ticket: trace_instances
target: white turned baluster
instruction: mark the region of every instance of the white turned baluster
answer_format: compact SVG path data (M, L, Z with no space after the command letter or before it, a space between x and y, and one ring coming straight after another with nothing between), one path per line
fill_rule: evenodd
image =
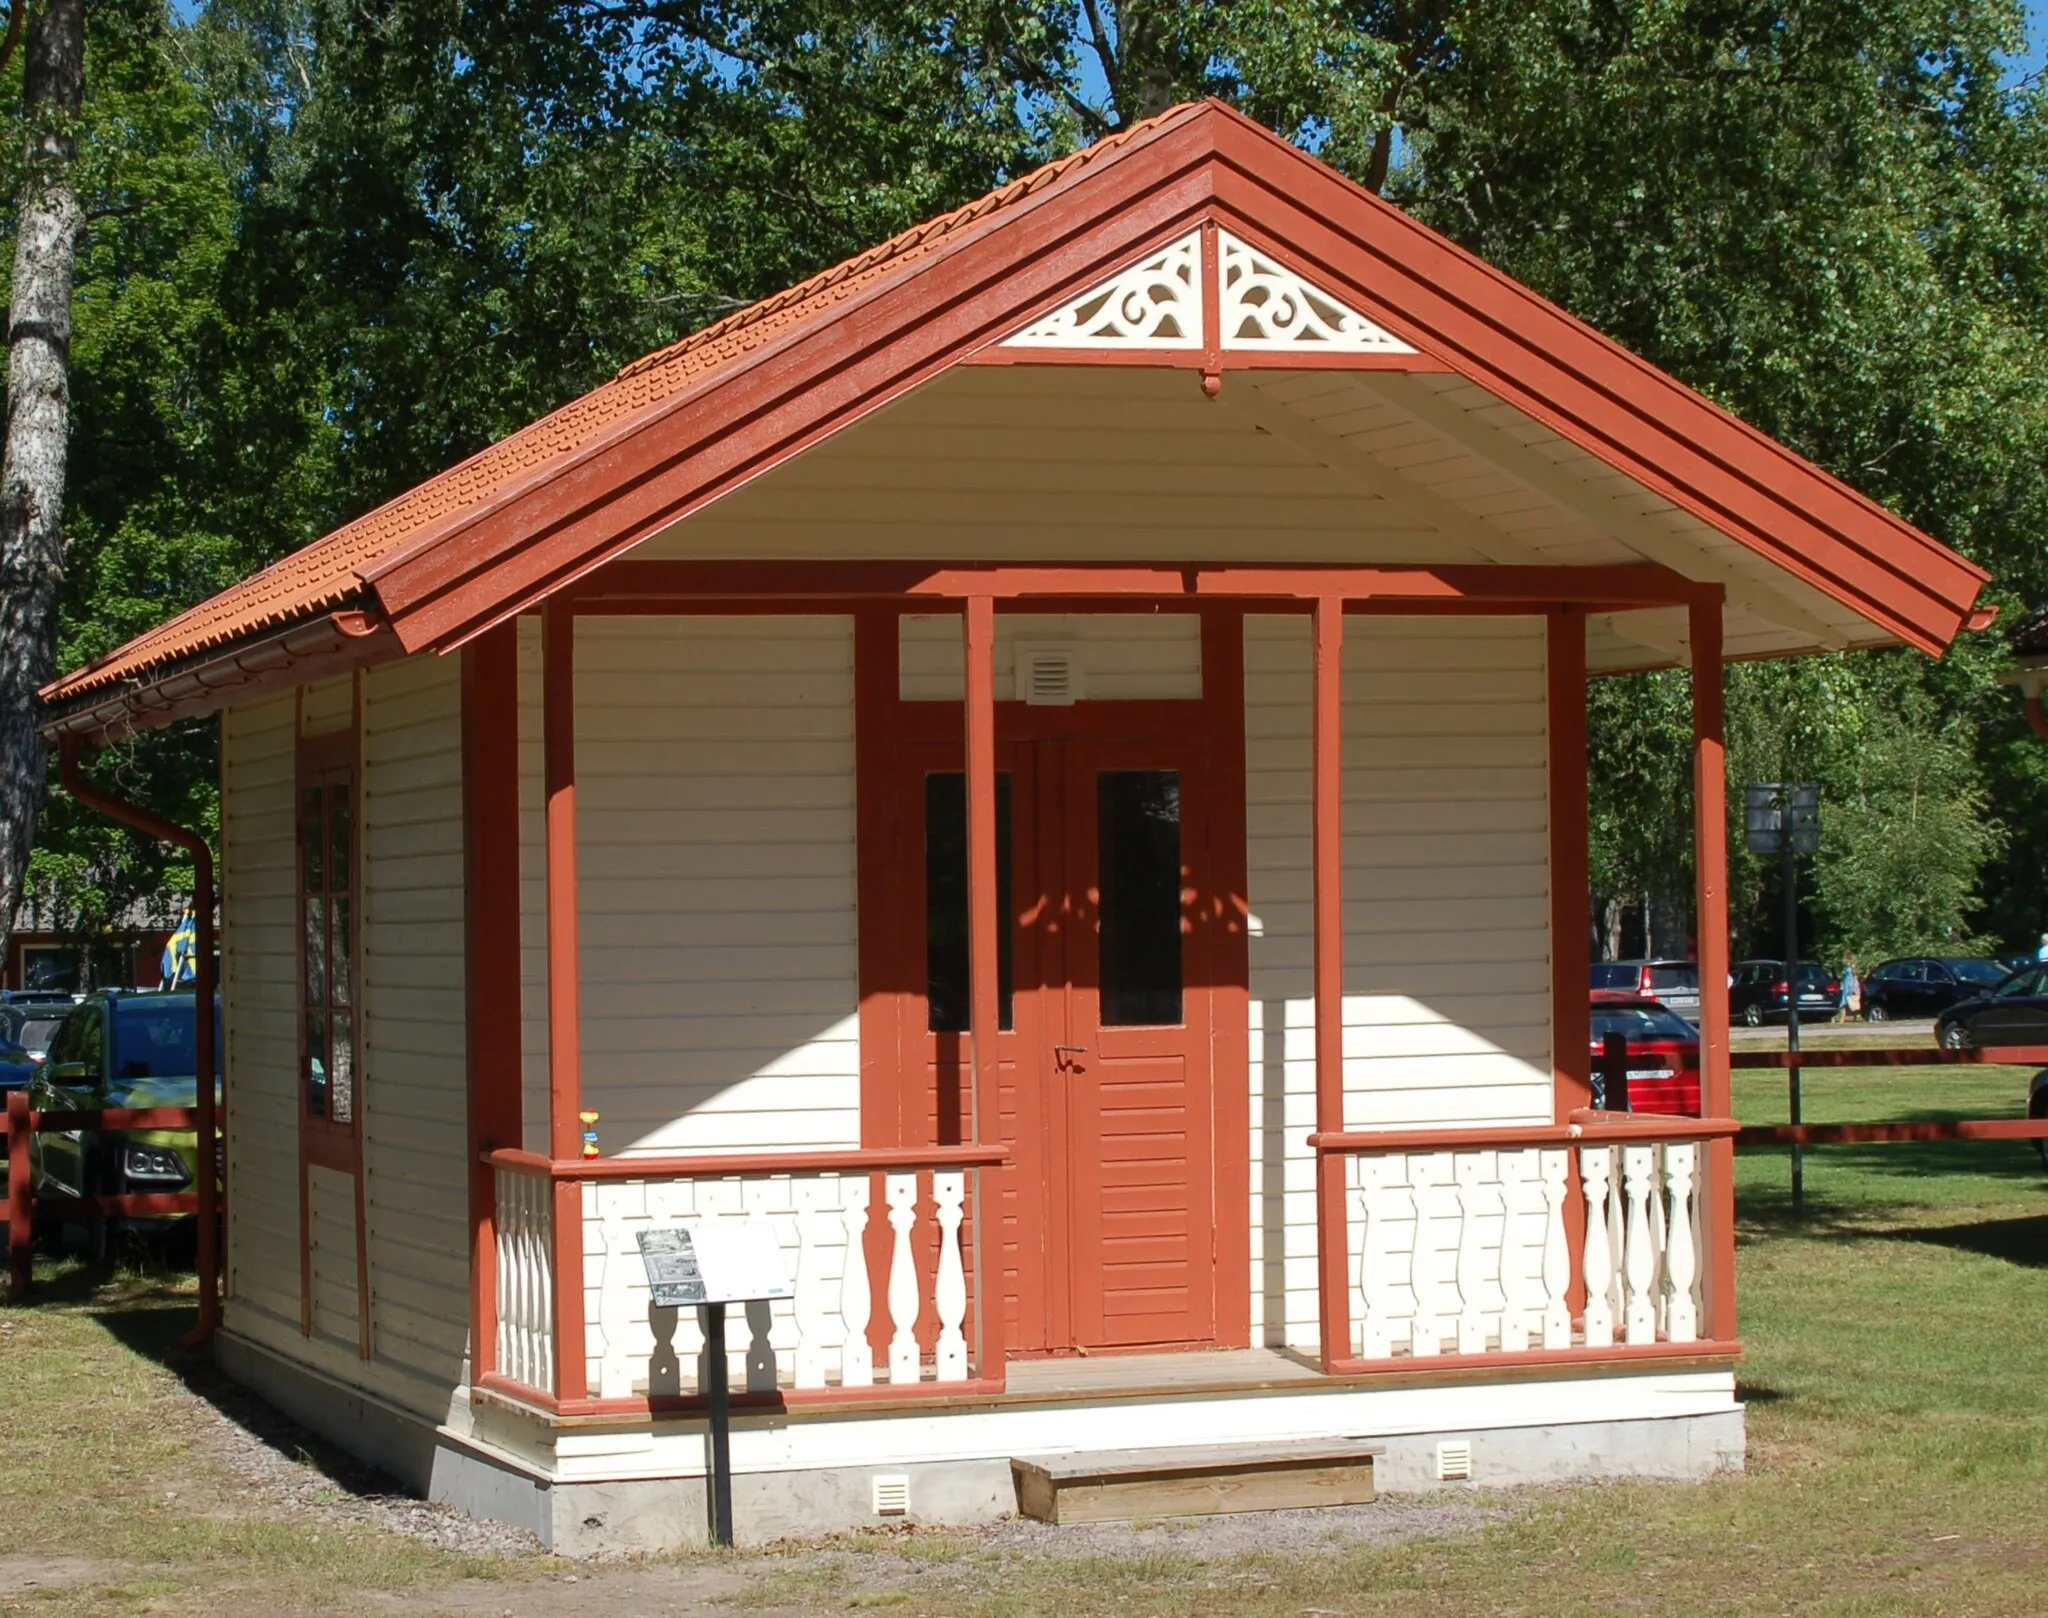
M1542 1276L1545 1300L1542 1327L1542 1345L1546 1350L1571 1347L1571 1325L1569 1299L1572 1275L1564 1209L1568 1193L1569 1152L1563 1148L1548 1148L1539 1150L1544 1230Z
M1664 1192L1665 1175L1664 1158L1665 1147L1660 1144L1652 1146L1652 1163L1649 1181L1648 1222L1653 1269L1649 1290L1654 1319L1654 1335L1664 1333L1668 1325L1668 1300L1669 1279L1666 1266L1669 1243L1666 1200Z
M965 1381L968 1376L968 1351L962 1328L966 1310L967 1292L960 1237L965 1195L965 1175L962 1170L934 1171L931 1180L939 1234L939 1258L935 1287L935 1309L940 1328L935 1348L935 1377L940 1382Z
M1499 1159L1502 1217L1499 1275L1503 1299L1499 1339L1500 1351L1511 1353L1528 1350L1533 1312L1527 1246L1523 1239L1529 1197L1537 1172L1534 1149L1501 1152Z
M826 1213L830 1211L840 1183L836 1177L799 1179L792 1184L798 1239L798 1259L794 1284L793 1313L797 1336L793 1359L794 1386L803 1390L826 1387L827 1364L825 1346L829 1325L823 1250Z
M1364 1226L1360 1249L1358 1284L1363 1303L1361 1356L1370 1360L1390 1358L1392 1351L1390 1231L1394 1199L1389 1186L1401 1176L1406 1158L1399 1155L1366 1157L1359 1160Z
M1613 1279L1608 1202L1612 1157L1607 1147L1580 1148L1580 1166L1587 1212L1583 1263L1586 1297L1584 1316L1586 1346L1609 1346L1613 1343L1614 1320L1610 1289Z
M919 1286L911 1238L916 1216L918 1177L913 1173L889 1173L885 1178L885 1195L894 1236L887 1296L893 1331L889 1352L890 1383L911 1383L921 1379L921 1356L914 1331L920 1310Z
M1411 1353L1424 1358L1440 1354L1444 1332L1441 1265L1434 1238L1440 1188L1449 1173L1449 1154L1419 1154L1410 1158L1411 1192L1415 1209L1412 1267L1412 1285L1415 1297L1415 1313L1411 1326Z
M1485 1187L1490 1153L1469 1152L1458 1154L1454 1160L1455 1193L1459 1219L1459 1238L1456 1253L1455 1283L1460 1303L1457 1320L1457 1350L1460 1354L1485 1352L1487 1337L1483 1271L1484 1261L1482 1215L1487 1198Z
M1670 1289L1667 1307L1666 1332L1669 1342L1689 1342L1698 1339L1698 1307L1694 1291L1697 1279L1697 1255L1694 1243L1693 1208L1693 1180L1696 1170L1697 1146L1691 1142L1668 1145L1663 1152L1670 1199L1665 1269Z
M1628 1145L1622 1150L1627 1232L1624 1269L1627 1287L1626 1341L1631 1344L1655 1342L1657 1321L1653 1288L1657 1275L1657 1257L1651 1243L1649 1208L1655 1160L1653 1145Z
M780 1384L780 1349L795 1350L795 1328L792 1308L779 1310L774 1303L763 1301L747 1305L744 1313L752 1335L746 1358L746 1386L749 1392L773 1392ZM749 1223L765 1226L773 1233L777 1247L785 1250L795 1245L795 1236L783 1211L788 1208L789 1180L778 1177L742 1181L743 1207Z
M699 1219L713 1222L738 1217L742 1209L742 1193L737 1182L725 1180L705 1180L695 1184L695 1208ZM728 1308L726 1317L727 1377L729 1387L747 1387L747 1347L739 1327L742 1323ZM708 1343L700 1347L698 1389L709 1387Z
M1627 1206L1621 1147L1609 1148L1611 1167L1608 1198L1609 1220L1609 1248L1612 1277L1608 1291L1608 1301L1617 1339L1625 1341L1626 1302L1626 1214Z
M873 1304L865 1242L871 1186L868 1176L847 1177L840 1182L845 1236L845 1260L840 1289L840 1313L845 1334L840 1353L840 1384L845 1387L865 1387L874 1384L873 1354L868 1334Z

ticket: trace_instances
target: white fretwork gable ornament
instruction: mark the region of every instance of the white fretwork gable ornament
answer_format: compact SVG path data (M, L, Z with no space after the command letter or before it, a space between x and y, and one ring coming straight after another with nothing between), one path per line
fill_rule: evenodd
M1203 310L1201 234L1197 229L1001 341L1007 348L1199 350L1207 344ZM1296 272L1228 232L1218 230L1219 348L1273 354L1415 354L1417 350Z
M1076 348L1119 347L1198 349L1203 345L1200 231L1185 236L1004 340L1003 346Z

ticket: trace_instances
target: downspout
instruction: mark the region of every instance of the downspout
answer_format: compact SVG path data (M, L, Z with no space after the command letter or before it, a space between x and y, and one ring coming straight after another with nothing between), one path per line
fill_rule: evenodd
M109 795L83 781L79 772L81 737L69 732L58 737L60 779L73 800L137 831L186 850L193 858L196 944L194 964L197 1168L199 1309L198 1322L183 1344L194 1349L210 1341L219 1324L219 1187L216 1088L214 932L215 883L212 850L201 833L173 824L144 808Z

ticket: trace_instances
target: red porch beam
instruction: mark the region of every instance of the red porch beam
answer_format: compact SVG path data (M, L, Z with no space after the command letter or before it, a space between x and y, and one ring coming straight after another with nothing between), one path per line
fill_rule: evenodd
M1314 1035L1316 1123L1318 1134L1339 1134L1344 1130L1343 1009L1342 682L1343 602L1334 595L1317 601L1313 615L1311 809ZM1327 1153L1318 1158L1317 1214L1321 1361L1325 1371L1352 1353L1346 1159Z
M466 1051L469 1146L471 1383L495 1371L497 1292L494 1171L483 1158L492 1149L519 1146L522 1136L520 1009L521 941L518 780L518 663L516 626L507 623L470 643L461 654L461 727L465 873Z
M1697 957L1699 966L1702 1106L1708 1117L1732 1116L1728 984L1729 950L1725 719L1722 604L1718 599L1695 601L1689 609L1689 640L1693 673L1693 723ZM1712 1338L1731 1339L1736 1335L1734 1143L1721 1140L1708 1147L1708 1173L1702 1188L1706 1255L1704 1331Z
M1584 567L1462 564L1404 566L1171 568L1150 566L993 564L967 567L904 561L843 562L616 561L593 573L561 596L586 611L617 611L635 604L666 611L693 604L803 601L829 610L846 601L927 597L950 602L981 596L1008 601L1036 598L1137 598L1144 601L1239 599L1289 603L1304 609L1333 596L1349 604L1413 602L1476 608L1502 603L1527 612L1569 604L1607 611L1676 606L1719 597L1720 586L1700 584L1655 563Z
M995 623L993 598L980 594L967 599L963 620L965 663L965 790L967 814L970 1036L973 1070L965 1132L969 1142L981 1142L984 1125L992 1125L999 1115L1000 931L1010 920L999 914L994 678ZM975 1207L973 1223L977 1369L982 1376L1003 1376L1004 1358L1000 1288L990 1263L998 1248L985 1208ZM978 1191L981 1171L972 1170Z
M581 1150L580 989L574 705L574 616L564 604L552 603L543 612L543 696L550 1124L550 1152L555 1159L577 1155ZM554 1227L556 1396L566 1400L585 1396L586 1379L581 1188L566 1180L554 1186Z
M1566 611L1548 619L1547 648L1548 678L1548 782L1554 1117L1561 1123L1592 1101L1590 1042L1587 1035L1590 997L1589 914L1587 678L1586 620L1582 612ZM1583 1201L1573 1198L1570 1205L1583 1221Z

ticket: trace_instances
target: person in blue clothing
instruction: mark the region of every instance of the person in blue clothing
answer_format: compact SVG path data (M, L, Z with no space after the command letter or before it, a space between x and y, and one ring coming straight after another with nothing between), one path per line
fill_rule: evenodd
M167 990L192 982L196 975L196 918L189 903L184 909L180 923L165 947L160 964L160 987Z
M1835 1022L1845 1023L1860 1015L1862 1008L1862 990L1854 950L1845 952L1843 969L1840 978L1840 995Z
M2048 933L2042 933L2041 941L2036 953L2036 961L2048 963Z

